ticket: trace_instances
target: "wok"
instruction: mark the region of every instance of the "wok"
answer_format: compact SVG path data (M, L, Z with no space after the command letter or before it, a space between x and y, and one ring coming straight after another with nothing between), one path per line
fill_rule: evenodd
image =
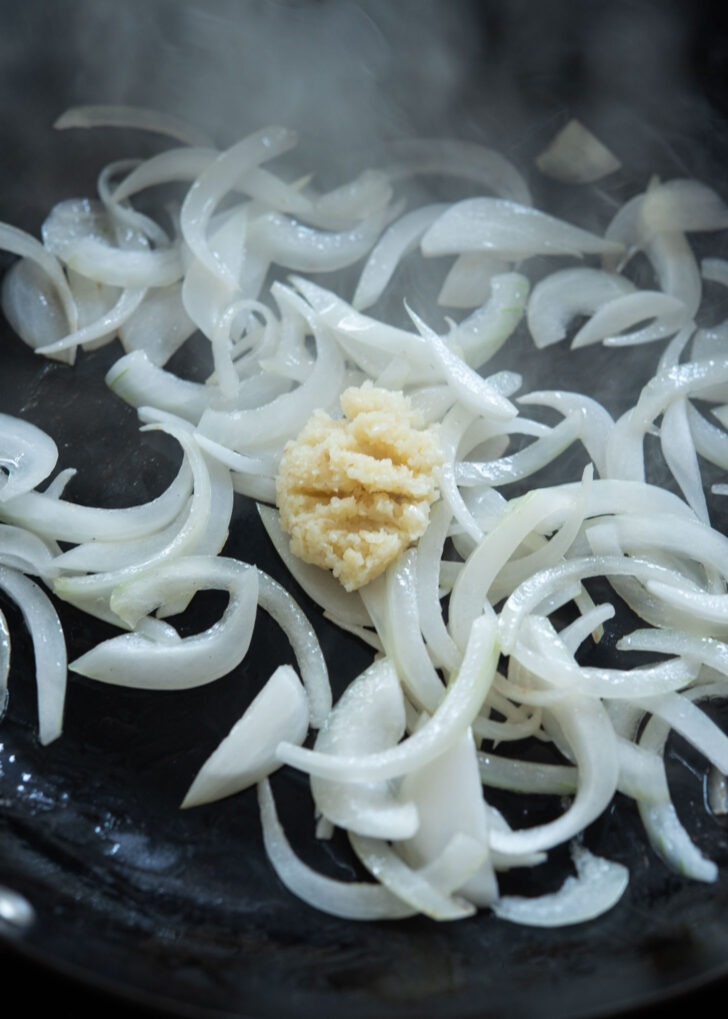
M629 866L632 881L623 901L608 915L585 926L545 932L505 925L486 915L447 926L417 919L389 924L350 924L312 911L285 892L264 860L254 795L190 811L177 810L191 777L279 659L278 635L262 623L244 669L210 688L168 697L71 681L64 737L46 749L36 743L31 651L16 614L7 606L15 636L10 702L0 730L0 881L31 904L35 918L25 926L0 917L5 991L18 990L27 1007L52 990L55 1005L254 1019L297 1016L441 1019L608 1015L657 1006L668 997L728 989L728 835L703 809L704 765L676 742L670 749L671 782L701 845L723 868L717 886L696 885L667 870L648 850L630 806L619 801L589 832L594 847ZM83 102L122 102L163 108L202 124L222 145L265 123L276 121L301 129L303 160L358 168L384 151L386 141L403 136L461 136L498 146L529 173L534 155L569 116L579 116L622 157L624 197L652 172L700 176L726 194L728 88L725 34L710 5L688 9L678 2L420 3L209 0L30 0L0 4L0 74L5 100L0 111L0 219L36 231L53 200L91 192L103 160L152 152L153 140L128 131L53 133L49 127L64 107ZM100 380L117 351L106 348L68 367L40 362L2 326L1 410L24 414L56 436L64 465L79 468L72 493L78 500L124 506L152 497L175 471L174 450L159 438L139 436L134 413L111 398ZM240 506L229 551L285 579L251 509ZM296 590L316 621L339 690L367 660L357 641L333 632ZM309 831L311 820L299 778L283 772L276 787L290 831ZM614 373L615 361L600 351L575 366L557 350L542 373L578 384L579 371ZM538 198L565 215L582 214L598 196L540 181ZM72 656L105 634L104 628L65 608L67 633ZM337 846L311 849L311 862L329 871L341 862ZM199 627L216 606L204 602L189 623Z

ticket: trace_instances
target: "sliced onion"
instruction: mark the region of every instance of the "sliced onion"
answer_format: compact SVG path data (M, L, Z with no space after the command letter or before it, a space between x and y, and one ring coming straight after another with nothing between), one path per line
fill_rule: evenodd
M507 273L510 267L506 261L488 253L472 252L457 256L443 283L437 298L438 305L454 308L475 308L485 303L491 294L491 285L493 277Z
M593 183L621 169L621 162L586 126L576 119L570 119L535 160L540 171L546 175L560 181L580 184Z
M136 632L126 633L103 642L70 663L72 671L101 682L146 689L177 690L204 685L224 676L238 666L247 653L255 619L258 594L258 575L254 568L236 561L192 556L161 566L118 586L112 598L112 610L132 627L154 609L180 596L211 588L227 590L231 598L222 619L200 634L163 642Z
M24 231L5 223L0 223L0 248L36 264L42 273L47 276L55 288L66 316L67 323L69 330L76 330L78 322L77 310L65 276L57 258L51 253L36 239Z
M422 252L428 256L455 254L472 251L492 251L510 259L526 258L535 255L619 254L621 246L559 219L515 202L492 198L472 198L453 204L426 232L421 241Z
M206 144L206 135L183 119L170 114L143 107L117 104L113 105L96 104L76 106L68 109L55 121L54 127L59 130L79 128L113 127L134 129L159 133L189 145Z
M681 300L659 291L641 290L616 297L601 306L585 325L581 327L572 340L572 348L576 349L602 341L614 345L634 344L654 341L670 336L684 326L689 317L689 310ZM640 323L655 319L652 325L636 328Z
M442 213L446 207L443 203L435 203L414 210L402 216L388 227L371 250L360 276L352 301L353 308L363 310L376 303L383 292L402 258L417 248L422 235L438 215Z
M208 225L219 203L245 173L259 164L289 150L296 142L296 134L283 128L272 126L250 135L218 156L194 181L186 195L180 211L180 226L185 240L191 251L212 273L234 283L227 269L215 256L209 247L207 239Z
M318 873L304 863L293 851L278 818L269 781L265 778L257 785L264 844L267 856L282 883L300 899L319 910L332 915L355 921L399 919L416 913L415 908L401 900L386 888L381 885L368 882L340 881Z
M66 690L67 656L64 635L59 618L49 598L37 584L16 570L0 565L0 586L19 607L31 635L35 658L39 735L40 742L45 746L61 736Z
M436 883L428 879L421 869L410 868L387 842L351 833L349 838L358 858L383 887L388 888L403 901L411 905L416 911L439 921L462 919L475 914L475 907L462 898L449 895L438 888ZM473 840L468 843L470 855L463 869L466 874L488 853Z
M404 733L405 725L404 703L396 672L388 659L383 658L375 662L349 685L320 730L314 745L316 753L335 754L344 750L347 754L364 755L378 752L396 745ZM317 811L332 823L360 835L386 839L400 839L410 837L416 830L419 822L416 807L385 780L351 782L314 776L311 780L311 789Z
M275 753L276 745L283 739L293 742L302 742L308 730L308 704L301 684L292 667L284 665L276 669L241 717L202 766L180 804L183 809L215 801L235 794L255 784L272 773L279 766Z
M401 855L413 866L421 867L430 863L442 852L452 837L465 835L484 847L489 846L490 836L489 814L483 796L474 742L471 730L466 730L454 745L434 760L406 776L402 784L403 795L411 798L417 809L420 823L415 833L397 847ZM458 891L467 900L481 907L492 904L499 894L490 854L485 853L476 872L469 876Z
M541 348L557 343L565 338L570 322L578 316L591 315L609 301L634 291L634 285L625 277L597 269L580 267L560 270L548 275L533 288L528 305L528 325L536 347Z
M4 414L0 414L0 503L4 503L31 492L36 486L50 475L58 460L58 449L53 439L42 430L28 421Z
M320 777L356 781L393 778L413 770L454 744L475 718L493 678L497 654L494 619L484 614L473 625L470 638L458 674L449 687L448 693L430 719L404 742L391 749L358 757L341 754L322 754L311 750L282 743L277 750L283 762Z
M622 896L629 882L629 871L621 864L595 856L583 847L574 844L571 854L576 867L576 877L569 877L557 892L533 898L517 896L503 896L494 903L493 911L499 918L516 923L539 927L555 927L586 922L600 916L615 906Z

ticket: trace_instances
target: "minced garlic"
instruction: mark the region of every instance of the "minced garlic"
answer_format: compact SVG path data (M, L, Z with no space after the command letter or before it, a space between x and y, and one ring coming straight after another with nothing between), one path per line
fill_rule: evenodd
M282 528L291 536L291 551L305 561L330 570L348 591L359 589L382 573L403 551L426 531L431 506L438 496L437 478L442 456L434 428L424 428L405 394L378 388L369 382L345 390L340 397L344 419L333 419L323 411L316 411L296 439L286 443L277 480L277 498Z

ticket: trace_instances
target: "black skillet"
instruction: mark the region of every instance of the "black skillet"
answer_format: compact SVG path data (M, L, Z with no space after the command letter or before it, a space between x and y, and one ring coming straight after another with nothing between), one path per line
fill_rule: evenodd
M677 994L699 1007L710 990L728 990L728 835L704 809L704 765L677 742L670 746L670 771L679 807L699 845L723 867L716 886L689 883L665 868L649 851L630 805L620 801L587 833L592 848L628 865L633 879L623 900L608 916L584 926L541 932L505 924L486 915L450 926L417 920L389 924L353 925L314 912L288 895L264 861L254 795L187 812L177 808L193 774L285 652L274 627L261 620L247 664L212 688L171 696L106 688L77 678L71 680L64 737L46 749L36 743L31 651L16 612L3 601L15 634L9 707L0 729L0 882L30 904L33 918L0 914L4 993L19 992L26 1007L50 999L53 1007L258 1019L363 1017L440 1019L609 1015L659 1004ZM344 153L355 168L377 157L381 142L404 135L458 135L499 145L530 175L534 153L571 114L583 117L620 153L627 169L603 191L578 194L536 180L538 198L572 219L630 193L653 171L706 178L724 192L727 102L725 34L708 6L695 11L679 3L352 3L30 0L0 4L0 218L35 231L53 200L89 192L105 159L153 152L155 140L124 132L53 134L49 125L66 106L84 101L153 104L197 120L223 144L271 119L302 128L304 154L317 166ZM108 396L101 379L117 348L82 357L74 369L39 362L1 325L0 410L26 415L57 437L62 465L79 468L68 497L109 505L139 503L160 490L176 466L174 445L138 433L134 414ZM305 784L286 771L275 778L282 815L308 861L341 878L353 873L344 846L315 846ZM599 351L577 361L558 350L535 370L540 385L573 385L601 375L619 379L608 395L615 412L628 402L629 363ZM250 508L240 507L229 551L284 577ZM367 659L360 645L331 631L314 613L339 690ZM76 613L63 610L72 656L106 633ZM199 628L219 607L210 601L198 604L181 625ZM559 881L558 860L544 881Z

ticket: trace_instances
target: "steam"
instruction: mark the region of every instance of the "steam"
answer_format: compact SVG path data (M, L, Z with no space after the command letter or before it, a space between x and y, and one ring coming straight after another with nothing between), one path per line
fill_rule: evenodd
M202 125L224 145L265 124L278 123L293 127L315 146L366 149L374 143L392 137L438 131L452 119L461 99L464 77L474 58L474 37L463 5L420 0L398 0L394 3L353 0L309 0L295 3L282 0L182 0L119 4L111 0L81 2L73 23L79 60L75 84L77 101L120 102L159 106ZM114 58L109 60L111 39Z
M570 116L578 116L627 163L647 161L659 141L683 159L681 139L696 136L712 116L700 92L692 50L699 14L681 0L593 0L589 2L514 0L124 0L36 0L28 5L3 4L0 65L8 93L21 96L21 102L4 104L0 119L3 140L43 133L67 105L117 102L157 107L189 119L208 131L222 147L267 124L279 123L301 132L303 161L314 167L347 153L354 168L376 161L381 147L395 137L452 135L499 147L525 165Z

